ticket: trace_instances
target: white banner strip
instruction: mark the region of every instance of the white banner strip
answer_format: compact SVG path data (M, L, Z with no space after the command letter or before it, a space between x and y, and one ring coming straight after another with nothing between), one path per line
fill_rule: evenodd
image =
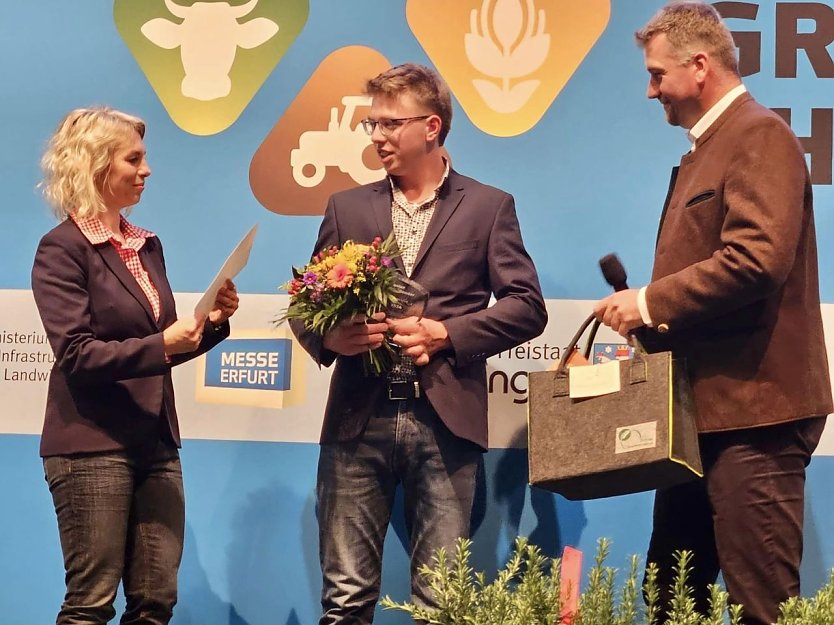
M287 303L287 295L241 295L241 306L232 321L232 336L208 354L173 370L182 433L185 438L202 439L298 442L317 443L331 371L318 368L294 340L286 325L275 327L272 322ZM0 433L40 434L49 372L54 358L45 336L30 290L0 290L0 391L5 407L0 413ZM488 379L490 395L490 447L526 447L527 372L553 368L573 333L594 305L592 300L548 300L549 327L540 337L488 359ZM628 356L628 348L621 338L606 328L600 328L593 351L597 362ZM834 305L822 305L829 362L834 354ZM834 456L834 428L828 428L816 453ZM183 293L176 296L179 311L191 311L200 294Z

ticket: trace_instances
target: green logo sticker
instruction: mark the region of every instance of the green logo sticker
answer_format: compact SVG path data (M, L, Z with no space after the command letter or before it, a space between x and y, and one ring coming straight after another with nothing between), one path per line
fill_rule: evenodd
M197 135L211 135L225 130L237 119L303 28L309 14L309 0L250 0L243 2L176 0L114 0L114 19L117 29L174 122L185 131Z

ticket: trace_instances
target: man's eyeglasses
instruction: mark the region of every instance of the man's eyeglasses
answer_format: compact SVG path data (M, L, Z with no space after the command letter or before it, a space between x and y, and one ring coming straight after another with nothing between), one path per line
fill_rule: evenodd
M366 118L361 121L363 128L368 135L372 135L375 128L378 126L383 136L390 136L396 129L410 121L426 119L432 115L423 115L419 116L400 118L381 118L377 120Z

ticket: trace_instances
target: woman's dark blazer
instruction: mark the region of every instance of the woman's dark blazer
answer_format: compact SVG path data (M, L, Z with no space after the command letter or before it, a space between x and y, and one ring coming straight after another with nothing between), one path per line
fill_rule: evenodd
M72 220L68 219L43 236L37 249L32 274L32 290L49 341L56 359L50 375L40 452L42 456L118 450L137 446L165 435L179 447L180 439L170 367L206 352L230 334L228 322L216 328L207 321L202 341L196 351L165 360L162 331L177 320L173 295L166 276L162 245L157 237L148 237L138 256L160 296L160 319L156 321L147 298L111 243L91 244Z

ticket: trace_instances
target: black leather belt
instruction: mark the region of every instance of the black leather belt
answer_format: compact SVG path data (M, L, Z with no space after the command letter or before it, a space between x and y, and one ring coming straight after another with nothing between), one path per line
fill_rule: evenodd
M400 401L421 398L421 392L418 381L392 381L388 383L388 399L394 401Z

